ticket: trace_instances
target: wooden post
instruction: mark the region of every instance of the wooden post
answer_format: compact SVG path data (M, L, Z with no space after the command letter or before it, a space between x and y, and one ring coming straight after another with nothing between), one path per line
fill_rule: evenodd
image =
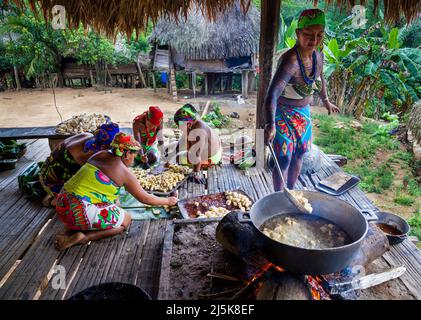
M256 72L254 71L250 71L248 75L248 86L249 92L253 92L256 91L256 82L255 80L256 76Z
M143 73L141 69L141 67L138 61L136 63L138 70L142 86L145 88L147 87L147 86Z
M208 77L208 73L206 73L204 74L205 78L205 95L208 96L209 94L209 85L208 80L209 82Z
M213 87L213 77L212 73L208 73L208 91L209 95L212 95L213 91L212 93Z
M166 82L167 88L167 93L170 94L171 90L171 85L170 81L171 77L171 71L173 70L169 69L168 68L167 80L167 84Z
M92 70L89 70L89 73L91 82L91 86L93 86L94 82L94 80Z
M194 98L196 98L196 73L194 72L192 72L191 77L192 82L192 86Z
M155 73L154 71L150 72L152 73L152 78L154 93L158 92L157 91L156 84Z
M242 83L242 95L244 99L247 99L248 97L248 77L249 71L247 70L243 70L241 75Z
M187 73L188 79L188 86L189 90L192 90L193 89L192 80L192 75L191 73Z
M260 62L259 60L260 71L259 88L257 97L256 116L256 129L264 128L265 122L264 100L272 77L272 71L273 55L276 47L278 35L280 16L280 0L261 0L261 18L260 37L259 52Z
M233 77L233 73L232 72L230 73L229 74L227 82L227 90L231 92L232 90Z
M136 88L135 79L135 75L132 75L131 78L132 84L132 88L135 89Z
M14 65L13 64L14 78L15 78L16 90L21 90L21 84L20 82L18 70L16 66Z
M170 84L171 92L173 96L173 100L176 101L178 100L177 91L176 80L176 76L175 69L171 69L171 73Z

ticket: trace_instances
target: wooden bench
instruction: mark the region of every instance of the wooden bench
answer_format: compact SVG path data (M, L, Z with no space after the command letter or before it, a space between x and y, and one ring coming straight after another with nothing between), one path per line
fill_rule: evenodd
M15 140L26 139L48 139L50 148L52 151L56 145L72 135L65 135L56 133L55 126L46 126L44 127L38 127L0 128L0 139L11 139ZM128 134L132 134L132 128L120 128L120 130Z

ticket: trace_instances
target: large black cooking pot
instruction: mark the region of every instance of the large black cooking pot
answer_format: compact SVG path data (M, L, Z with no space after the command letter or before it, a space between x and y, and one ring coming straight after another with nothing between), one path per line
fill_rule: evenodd
M281 243L271 239L265 235L259 229L266 220L278 215L296 213L296 210L292 203L287 199L283 192L277 192L264 197L256 202L252 207L250 211L250 220L247 222L252 224L255 230L256 239L256 243L263 255L271 262L290 272L313 275L320 275L332 273L340 271L347 267L356 253L359 249L368 229L368 224L366 220L359 210L346 202L329 195L317 192L309 191L303 191L304 196L308 199L313 208L313 215L317 215L334 223L347 233L353 242L344 246L326 249L305 249Z

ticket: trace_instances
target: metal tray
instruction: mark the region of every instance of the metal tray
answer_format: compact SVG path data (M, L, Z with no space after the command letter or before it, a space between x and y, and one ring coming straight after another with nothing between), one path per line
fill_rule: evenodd
M171 196L171 194L178 190L178 188L192 176L192 173L189 173L189 174L185 176L185 178L178 183L177 184L173 189L167 192L163 192L150 190L145 189L145 191L146 191L153 194L157 196Z
M356 176L351 176L352 178L336 191L330 188L319 183L316 184L315 188L318 190L334 196L338 196L341 195L357 185L361 181L359 180L361 179Z
M232 205L227 206L226 203L225 192L221 192L219 193L211 194L184 199L178 201L178 206L180 210L181 216L185 219L198 219L195 213L199 210L203 212L207 210L211 206L223 207L230 211L235 210L239 210L238 208ZM229 191L236 192L246 196L254 205L254 201L244 191L239 189L233 190L226 190ZM199 208L194 205L195 201L199 203ZM209 207L203 207L202 203L206 203Z
M144 189L149 193L151 193L157 196L171 196L171 194L178 190L178 188L192 176L192 172L191 172L186 175L185 175L184 179L179 182L172 190L165 192L150 190ZM160 174L166 170L168 170L162 167L161 165L151 170L148 174L149 175L156 175Z

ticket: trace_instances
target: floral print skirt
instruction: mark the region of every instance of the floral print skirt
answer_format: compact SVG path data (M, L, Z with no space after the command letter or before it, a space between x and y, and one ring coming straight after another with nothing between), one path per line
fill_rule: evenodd
M83 231L106 230L120 227L124 220L125 212L123 209L112 203L107 202L95 203L91 203L63 190L57 197L56 212L61 221L71 230Z
M291 156L297 154L302 154L306 152L310 149L312 141L312 135L310 111L309 105L302 107L297 107L278 105L275 116L275 122L276 134L273 143L274 150L277 155L281 157L284 156Z

